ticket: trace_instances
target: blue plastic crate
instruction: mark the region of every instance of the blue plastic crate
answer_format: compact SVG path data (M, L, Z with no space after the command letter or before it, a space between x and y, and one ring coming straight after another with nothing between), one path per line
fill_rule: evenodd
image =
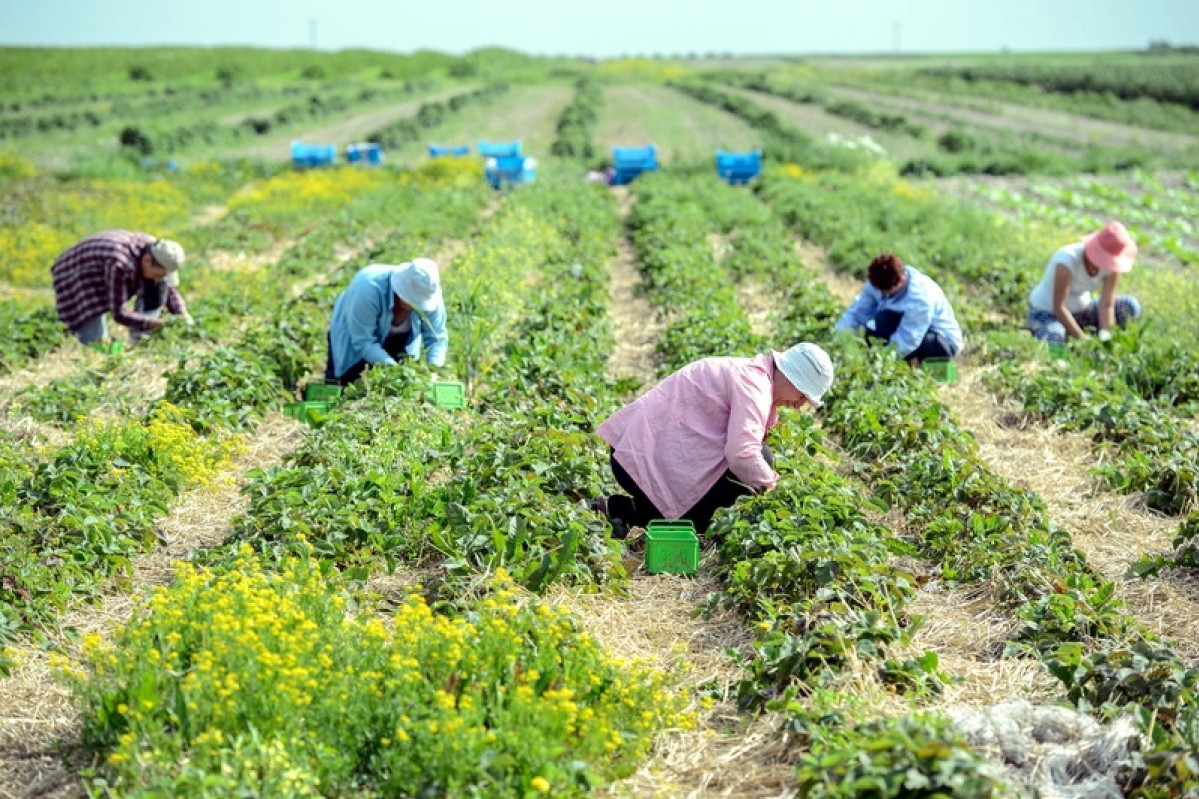
M642 173L655 171L659 168L656 145L650 144L642 147L613 147L613 166L614 170L613 185L626 185Z
M479 155L486 158L489 157L499 158L508 157L516 157L522 155L521 142L520 140L505 142L489 142L480 140L477 144L477 151Z
M498 189L508 186L514 186L532 182L536 176L536 161L532 158L521 156L506 156L502 157L491 157L486 160L484 172L486 180L494 188Z
M427 144L429 157L462 157L470 154L470 145L447 146Z
M716 154L716 164L718 176L733 185L743 185L753 178L759 176L761 169L761 155L760 151L740 152L730 152L718 150Z
M380 165L383 161L383 152L379 143L369 142L346 145L346 163L372 165Z
M299 168L310 168L334 165L337 159L337 145L312 145L294 139L291 143L291 156L293 165Z

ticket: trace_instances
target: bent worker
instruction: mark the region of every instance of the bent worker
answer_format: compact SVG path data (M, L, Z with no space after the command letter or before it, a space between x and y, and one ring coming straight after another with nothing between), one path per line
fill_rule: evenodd
M1113 324L1123 326L1142 313L1137 298L1127 295L1117 295L1116 290L1121 275L1130 271L1137 257L1137 246L1124 226L1119 221L1112 221L1102 229L1086 236L1077 242L1061 247L1050 257L1040 283L1030 292L1027 324L1034 337L1051 345L1064 345L1067 338L1086 338L1089 330L1097 330L1098 337L1104 341L1110 338ZM1096 301L1091 294L1098 289L1100 293Z
M917 368L924 359L938 357L955 359L963 347L963 336L953 310L940 286L931 278L891 253L880 253L869 265L867 282L836 325L837 330L864 329L867 338L879 339L895 346L900 356Z
M448 344L445 309L437 264L426 258L418 258L400 265L372 264L360 270L336 300L327 337L329 347L325 373L325 379L345 386L357 380L368 366L381 364L394 365L403 354L413 358L423 357L433 367L444 366Z
M800 343L783 352L772 351L752 358L712 357L699 360L671 374L643 396L611 416L596 431L610 446L610 463L616 481L626 493L593 499L592 507L610 520L615 538L626 538L630 526L644 527L653 519L682 519L692 521L698 533L705 533L717 509L730 506L741 496L773 488L779 479L765 437L778 421L778 407L819 407L833 380L833 366L826 352L816 344Z
M84 345L109 338L105 315L111 313L114 321L129 328L133 342L165 323L160 314L164 304L170 312L181 316L191 325L193 321L178 287L180 270L185 258L184 249L177 242L143 233L124 230L113 230L96 234L80 241L59 255L51 268L58 317ZM131 298L136 298L133 310L125 307Z

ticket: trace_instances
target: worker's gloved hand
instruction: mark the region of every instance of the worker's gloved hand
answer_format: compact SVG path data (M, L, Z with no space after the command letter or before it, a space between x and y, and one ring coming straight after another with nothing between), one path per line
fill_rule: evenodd
M1097 338L1102 342L1107 342L1111 340L1112 336L1111 331L1106 329L1102 329L1098 331Z

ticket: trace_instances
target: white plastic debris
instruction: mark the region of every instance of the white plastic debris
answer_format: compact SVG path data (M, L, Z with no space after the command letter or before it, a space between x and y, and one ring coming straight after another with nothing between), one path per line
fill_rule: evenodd
M953 708L945 711L954 726L978 752L1000 765L999 776L1009 783L1045 799L1120 799L1123 795L1115 778L1135 745L1138 733L1130 717L1125 717L1105 726L1089 716L1063 707L1038 705L1019 699L986 708Z

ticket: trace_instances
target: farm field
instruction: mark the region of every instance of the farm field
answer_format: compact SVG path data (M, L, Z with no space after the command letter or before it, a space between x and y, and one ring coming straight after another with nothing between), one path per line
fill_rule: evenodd
M654 142L662 151L662 163L678 165L711 161L717 149L744 151L761 148L761 137L750 126L730 115L700 104L665 87L649 85L618 85L606 89L596 132L597 140L619 146L642 146Z
M1199 796L1199 197L1194 140L1176 122L1199 114L1176 87L1131 73L1142 94L1099 101L1028 94L1028 70L1070 81L1082 60L1061 56L796 64L790 59L582 62L487 50L459 57L252 51L0 50L0 253L0 688L0 799L96 796L1145 797ZM837 378L820 413L784 411L770 438L780 485L717 514L692 576L647 573L644 531L619 541L588 500L615 487L597 425L670 372L706 355L751 356L805 340L831 353ZM332 303L360 267L425 256L440 264L448 313L449 361L436 377L465 386L465 408L443 408L429 399L430 368L412 361L370 371L309 425L283 413L323 373ZM185 244L181 289L195 318L111 353L78 345L56 319L49 265L78 238L109 228L144 230ZM1053 251L1112 220L1125 221L1141 252L1119 289L1139 298L1144 315L1105 343L1092 338L1052 353L1024 330L1028 295ZM834 327L876 253L892 250L943 285L967 337L954 380L944 382ZM384 164L293 168L286 156L292 138L319 143L380 142ZM534 181L493 191L474 145L515 140L538 162ZM656 143L661 167L619 187L586 180L611 162L611 147ZM762 151L765 167L746 187L717 179L714 151ZM471 144L471 156L430 158L427 144ZM1152 98L1155 124L1136 129L1123 102L1143 110ZM989 76L972 96L956 75L970 68ZM1171 68L1199 77L1199 58L1170 57Z

